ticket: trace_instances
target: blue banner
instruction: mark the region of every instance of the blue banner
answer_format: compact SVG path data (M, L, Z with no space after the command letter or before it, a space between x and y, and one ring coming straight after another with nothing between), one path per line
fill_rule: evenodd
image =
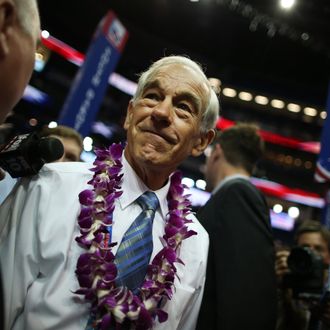
M319 157L316 166L315 179L320 182L330 181L330 84L329 84L327 101L326 108L327 117L326 118L323 127L321 139L321 144Z
M323 224L329 229L330 229L330 189L328 189L325 194L325 205L322 211L322 219L321 219Z
M62 109L59 119L60 124L72 127L78 131L83 136L87 135L98 111L108 85L108 81L110 74L114 71L124 47L128 37L128 32L111 10L101 21L97 29L94 37L90 45L84 62L77 74L74 81L69 94Z
M327 116L325 120L322 131L320 150L319 157L316 163L315 178L318 182L330 184L330 85L329 83L326 110ZM325 194L325 205L323 209L322 216L322 223L330 230L330 189L328 184L328 188ZM330 289L330 276L328 285Z

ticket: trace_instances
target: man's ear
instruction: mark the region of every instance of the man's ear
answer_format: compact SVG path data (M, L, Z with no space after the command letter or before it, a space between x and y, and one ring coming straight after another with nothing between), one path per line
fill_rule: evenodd
M223 156L223 151L220 144L218 143L217 142L214 146L213 151L214 160L216 161Z
M129 128L132 116L133 108L133 102L131 99L128 105L126 116L124 124L124 129L127 130Z
M198 139L197 142L193 148L191 154L192 156L197 157L203 153L206 148L213 140L215 136L215 131L214 129L210 129L205 133L201 133L201 135Z
M0 58L2 58L6 56L9 52L9 42L13 29L16 19L16 8L12 0L0 0Z

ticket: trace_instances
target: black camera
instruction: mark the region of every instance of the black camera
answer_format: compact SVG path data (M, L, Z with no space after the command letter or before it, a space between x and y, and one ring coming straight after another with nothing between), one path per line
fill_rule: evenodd
M317 254L307 247L293 247L288 258L288 265L290 272L284 278L284 286L293 290L293 298L297 299L316 300L320 300L322 296L324 285L324 275L325 265L321 256Z

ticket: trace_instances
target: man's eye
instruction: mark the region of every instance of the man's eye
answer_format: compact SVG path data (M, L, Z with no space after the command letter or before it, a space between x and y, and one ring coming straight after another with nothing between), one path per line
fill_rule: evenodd
M143 97L145 98L153 100L159 100L159 98L158 94L154 93L148 93Z
M188 104L184 103L180 103L177 105L177 109L178 108L180 109L191 113L192 112L191 108Z

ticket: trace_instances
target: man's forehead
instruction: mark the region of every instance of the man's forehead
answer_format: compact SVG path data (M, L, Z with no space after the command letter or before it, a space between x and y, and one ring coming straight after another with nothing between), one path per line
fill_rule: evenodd
M178 78L189 81L194 81L200 83L202 83L203 78L199 72L198 72L194 69L186 65L180 64L173 63L165 65L164 65L154 72L154 77L166 77L169 79L178 79Z
M317 245L315 244L321 245L325 244L326 245L328 244L320 232L305 232L300 235L298 239L298 243L300 244Z
M208 90L208 86L207 82L204 82L203 78L190 68L185 66L173 65L169 65L161 68L155 72L149 77L149 81L145 86L144 90L151 87L166 88L168 87L185 90L197 91L200 93L205 93L207 96Z

